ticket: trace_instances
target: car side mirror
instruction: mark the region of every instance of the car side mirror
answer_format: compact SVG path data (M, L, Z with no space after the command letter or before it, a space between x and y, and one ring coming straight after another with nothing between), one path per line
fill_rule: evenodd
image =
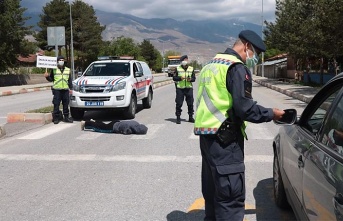
M142 71L138 71L136 72L135 73L135 77L139 77L143 76L143 72Z
M275 124L282 125L292 125L296 122L297 118L297 113L296 109L284 109L285 113L282 117L281 119L277 120L273 120Z

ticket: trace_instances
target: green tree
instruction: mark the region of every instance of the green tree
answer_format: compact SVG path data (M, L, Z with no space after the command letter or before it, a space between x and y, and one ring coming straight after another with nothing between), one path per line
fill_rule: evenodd
M77 0L72 3L71 7L73 27L73 40L76 60L75 67L79 67L84 68L88 66L88 64L96 59L103 44L101 35L105 27L100 25L95 14L93 7L85 3L81 0ZM70 61L71 36L70 7L69 2L64 0L53 0L44 6L38 25L41 29L35 36L41 48L46 48L47 44L47 27L65 26L65 36L66 42L65 49L68 60ZM63 46L59 46L59 54L61 54Z
M77 51L77 60L76 65L84 68L88 66L92 61L96 60L103 44L101 33L105 30L106 27L101 25L98 21L95 11L93 7L85 3L81 0L77 0L73 2L72 7L73 34L74 49ZM70 34L70 27L69 32Z
M156 70L161 67L159 63L158 65L157 62L158 55L160 55L159 51L153 46L149 40L144 39L139 45L141 54L144 58L145 60L148 64L151 69Z
M28 41L23 38L30 33L30 27L24 27L25 22L28 18L23 17L23 12L27 9L20 7L20 0L1 0L0 3L0 58L0 73L6 71L10 68L16 67L17 61L17 56L20 54L24 56L31 52L32 54L32 47L29 47Z
M132 56L136 58L137 59L143 59L140 55L140 50L138 46L134 41L132 38L124 37L125 36L122 36L112 39L112 41L105 41L99 55L108 56Z
M70 31L69 8L69 4L67 1L63 0L51 0L53 1L47 3L46 6L44 6L42 10L42 14L40 14L40 20L37 25L41 30L35 34L35 37L38 43L38 46L43 49L47 49L48 44L47 39L47 28L50 27L64 26L66 30L65 36L66 42L70 42L70 32L68 32L68 27ZM59 46L59 54L61 54L61 47L63 46Z
M341 41L342 31L341 27L341 22L343 18L343 0L334 1L316 0L276 0L276 21L272 23L266 22L265 40L269 48L274 48L286 52L297 61L298 66L301 69L308 66L306 62L313 57L323 74L323 69L324 61L331 58L335 59L343 55L343 41Z

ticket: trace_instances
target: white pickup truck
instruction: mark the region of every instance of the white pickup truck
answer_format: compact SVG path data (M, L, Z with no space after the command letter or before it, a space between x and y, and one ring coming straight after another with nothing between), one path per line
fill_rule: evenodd
M100 57L99 60L90 64L81 76L73 81L73 88L70 100L70 108L71 116L75 119L82 119L84 115L85 111L92 110L118 109L122 110L125 116L129 119L135 118L137 107L137 102L142 101L144 108L150 108L152 104L153 94L153 76L149 67L145 62L136 60L130 57L115 57L107 56L105 57Z

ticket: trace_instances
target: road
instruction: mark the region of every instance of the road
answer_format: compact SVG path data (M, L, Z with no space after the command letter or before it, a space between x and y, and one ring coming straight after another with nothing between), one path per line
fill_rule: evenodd
M7 113L22 113L27 111L52 105L52 95L50 90L45 91L40 91L29 93L19 94L8 96L0 96L0 125L6 124L7 120ZM154 78L154 82L156 83L172 79L169 77L167 77L167 74L157 74Z
M175 86L171 84L155 89L152 109L142 109L141 104L135 120L149 127L148 135L133 135L105 134L80 130L80 123L77 121L72 124L61 123L57 125L49 124L18 135L0 140L0 211L1 220L100 220L159 221L163 220L172 221L201 220L204 215L204 203L201 193L200 179L201 161L198 137L192 134L193 124L187 122L186 104L184 104L181 125L175 124ZM296 220L292 211L283 211L277 208L273 202L272 159L272 141L278 130L278 126L272 123L255 124L249 123L247 130L249 140L245 142L246 170L246 212L245 221L264 220ZM296 108L300 114L306 104L269 89L253 84L253 95L259 104L272 107L287 108ZM28 94L0 97L1 103L3 98L25 99L34 106L38 105L35 100L47 99L48 104L51 100L50 92L36 92ZM104 120L121 119L121 115L114 112L87 112L85 117Z

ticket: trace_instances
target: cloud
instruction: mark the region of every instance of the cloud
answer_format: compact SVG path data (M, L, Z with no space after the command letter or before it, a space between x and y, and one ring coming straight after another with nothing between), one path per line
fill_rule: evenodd
M220 19L224 20L233 18L257 24L262 24L262 1L263 3L263 20L274 21L275 19L275 0L195 0L190 0L186 1L182 0L127 0L123 1L103 0L84 0L82 1L90 5L95 9L107 12L117 12L131 15L142 18L170 18L181 21L184 20L197 20ZM42 11L42 7L50 0L22 0L22 6L28 8L28 11Z

